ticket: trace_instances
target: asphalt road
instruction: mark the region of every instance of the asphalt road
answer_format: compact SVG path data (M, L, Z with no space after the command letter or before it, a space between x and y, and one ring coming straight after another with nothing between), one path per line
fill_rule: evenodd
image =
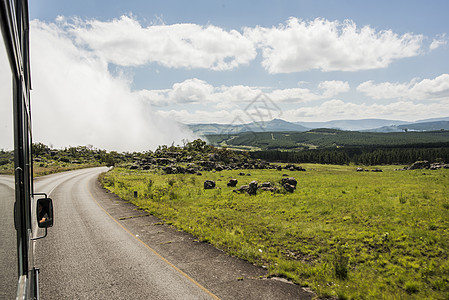
M37 257L36 262L41 270L40 278L41 284L40 289L41 299L211 299L212 297L148 249L138 240L111 219L95 201L90 190L100 172L105 171L105 167L71 172L65 174L49 176L36 181L35 190L41 192L48 192L54 201L55 217L54 227L49 230L49 236L36 242Z
M229 256L207 244L198 242L194 237L166 225L158 219L111 194L104 191L97 182L97 176L108 168L93 168L74 171L42 177L35 180L35 192L46 192L52 198L55 211L54 226L48 230L48 237L35 241L36 253L36 264L40 269L40 287L41 299L246 299L311 299L313 295L300 287L280 280L266 278L266 270Z
M13 215L15 198L14 187L14 177L10 176L0 175L0 299L12 299L15 297L17 290L17 257L15 254L17 251L17 239L14 224L14 213Z

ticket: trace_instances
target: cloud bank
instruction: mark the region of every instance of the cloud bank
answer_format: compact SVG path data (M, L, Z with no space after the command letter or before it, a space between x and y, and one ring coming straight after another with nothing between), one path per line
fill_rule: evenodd
M367 81L359 85L356 89L359 91L374 99L391 99L395 98L400 99L423 100L444 101L449 104L449 74L443 74L433 79L424 79L418 82L418 79L414 79L407 83L394 83L386 82L377 84L372 81Z
M77 43L93 51L107 62L122 66L137 66L153 63L170 68L204 68L216 71L230 70L249 63L256 58L258 48L262 51L262 65L270 73L289 73L317 69L324 71L355 71L385 68L395 60L419 55L424 52L423 45L424 36L410 33L399 35L389 30L377 31L369 26L358 28L354 21L347 20L343 22L318 19L307 21L292 17L285 24L270 28L263 27L243 28L241 33L235 29L227 31L219 27L211 25L203 26L195 24L149 25L144 27L135 19L129 16L121 16L120 18L107 21L58 18L58 25L73 36ZM433 40L429 50L434 50L446 42L444 36Z
M217 71L234 69L242 64L247 64L256 57L256 50L252 42L248 40L235 30L227 31L213 25L203 26L194 24L152 25L144 27L136 20L128 16L123 16L108 22L93 20L84 21L79 19L67 20L60 18L60 22L75 38L78 44L86 46L108 62L123 66L137 66L155 62L165 67L172 68L205 68Z
M385 68L394 60L419 55L422 47L423 36L407 33L401 36L392 32L391 30L377 31L367 25L359 29L354 22L347 20L342 23L338 21L330 21L323 19L318 19L308 22L295 18L290 18L286 24L270 28L259 27L253 28L246 28L244 32L245 36L256 43L262 50L263 60L262 64L269 73L287 73L318 69L324 71L355 71Z
M141 102L130 89L128 82L122 78L112 76L108 71L107 62L90 51L83 50L74 44L56 24L47 24L37 21L31 21L31 53L33 88L32 95L34 141L51 144L55 147L63 147L90 144L103 149L123 151L143 151L152 149L162 144L180 143L182 139L193 139L194 137L180 128L174 121L165 119L149 110L148 106Z
M173 85L171 89L155 90L143 90L136 92L142 100L155 106L165 106L179 104L198 104L209 105L214 104L223 107L231 107L235 104L247 103L254 100L257 96L263 93L272 100L278 103L284 102L301 103L322 99L329 98L341 93L349 91L349 83L341 81L325 81L320 83L318 87L319 91L314 91L304 88L274 89L267 91L267 88L263 89L258 87L253 87L240 85L232 86L223 86L215 87L203 80L193 78Z

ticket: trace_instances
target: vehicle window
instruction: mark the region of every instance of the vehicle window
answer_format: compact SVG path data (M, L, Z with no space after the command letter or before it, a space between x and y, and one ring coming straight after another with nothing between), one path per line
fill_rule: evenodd
M14 205L15 197L13 169L14 171L14 158L13 119L13 91L12 74L6 51L3 35L0 44L0 142L0 244L0 299L11 299L15 298L18 274L17 269L17 237L14 225Z

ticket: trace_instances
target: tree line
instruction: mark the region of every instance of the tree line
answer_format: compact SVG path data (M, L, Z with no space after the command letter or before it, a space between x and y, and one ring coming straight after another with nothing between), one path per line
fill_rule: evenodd
M273 150L250 152L250 154L253 158L262 159L271 162L306 163L335 164L346 164L353 163L363 165L402 164L411 164L416 161L423 160L427 160L431 162L449 162L449 147L427 148L422 147L412 148L398 147L396 148L350 148L328 149L321 149L298 151L275 151Z

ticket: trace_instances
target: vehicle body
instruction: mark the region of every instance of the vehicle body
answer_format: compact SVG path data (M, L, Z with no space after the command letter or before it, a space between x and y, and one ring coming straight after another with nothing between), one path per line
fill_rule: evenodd
M45 194L33 194L33 171L31 149L32 144L30 94L31 87L29 51L29 31L28 2L24 0L0 0L0 22L2 42L0 44L0 180L0 299L39 299L38 278L39 271L34 264L34 245L39 228L52 227L53 211L46 211L47 218L51 214L51 222L43 222L39 224L37 220L38 206L42 209L52 210L51 200L47 198Z

